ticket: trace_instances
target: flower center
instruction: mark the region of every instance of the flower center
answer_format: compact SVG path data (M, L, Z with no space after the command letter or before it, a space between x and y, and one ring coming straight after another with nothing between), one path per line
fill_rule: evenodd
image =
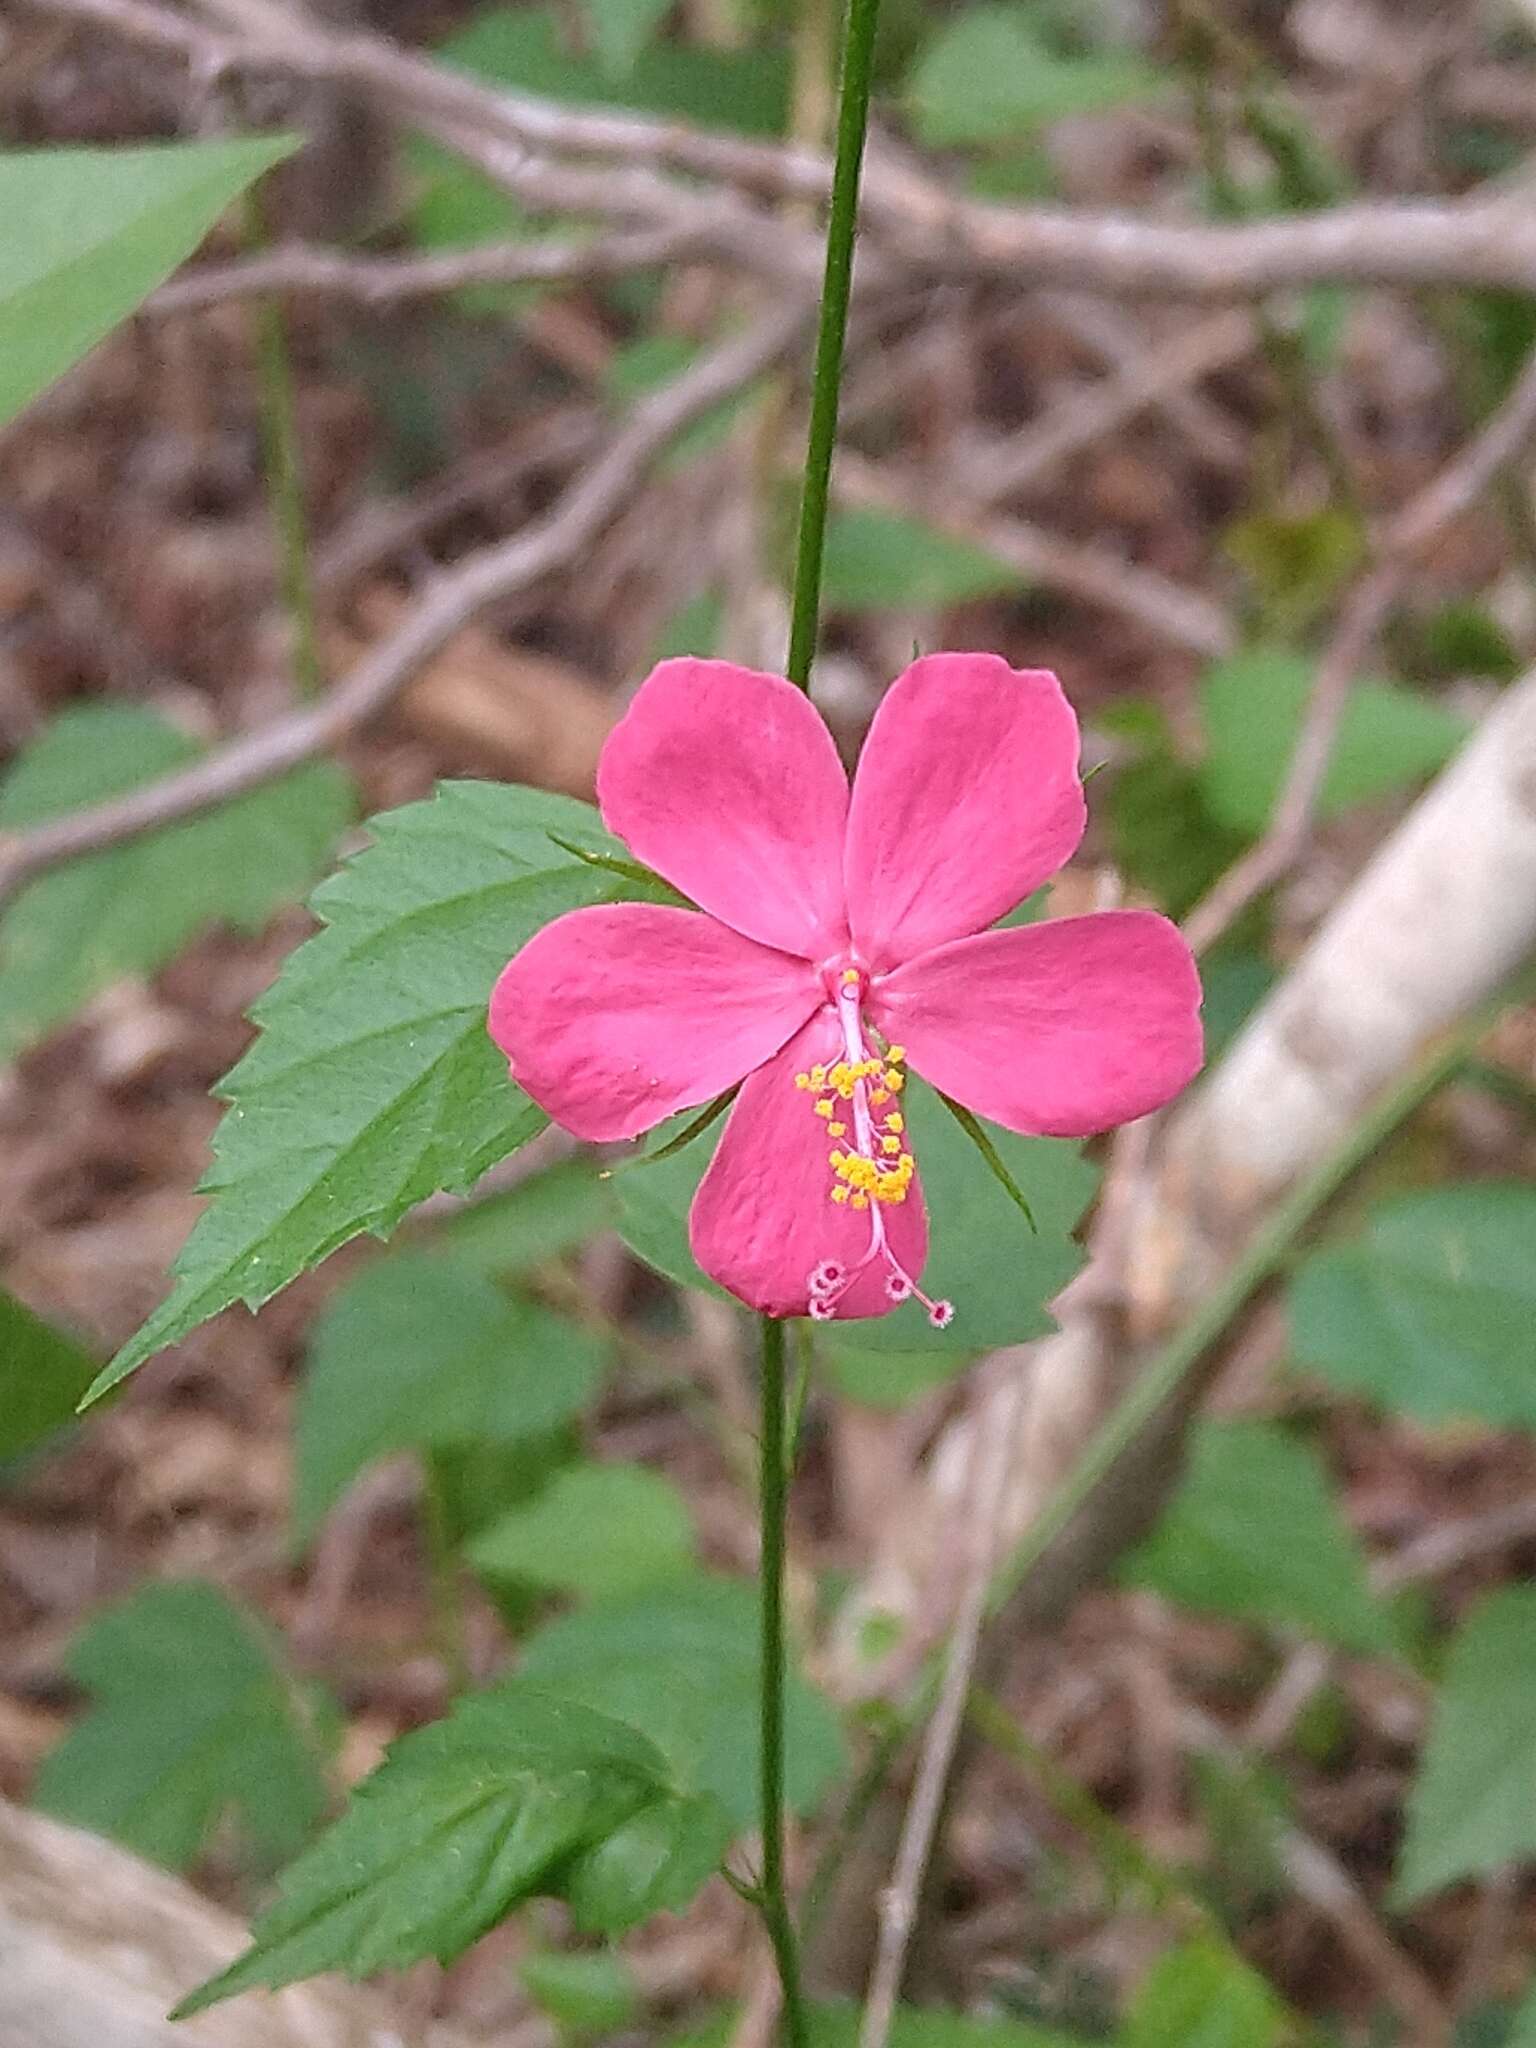
M883 1211L906 1201L915 1175L915 1159L909 1147L901 1101L905 1083L903 1047L894 1044L874 1051L867 1038L860 1005L868 982L860 968L848 964L829 973L829 991L843 1039L843 1057L830 1065L816 1065L796 1076L796 1087L812 1096L811 1109L825 1124L828 1139L835 1141L828 1153L830 1203L868 1214L871 1235L863 1255L849 1267L837 1260L823 1260L808 1277L809 1313L815 1321L831 1320L852 1286L873 1265L884 1267L886 1295L895 1303L914 1297L927 1308L931 1324L942 1329L953 1319L953 1304L928 1297L892 1247Z

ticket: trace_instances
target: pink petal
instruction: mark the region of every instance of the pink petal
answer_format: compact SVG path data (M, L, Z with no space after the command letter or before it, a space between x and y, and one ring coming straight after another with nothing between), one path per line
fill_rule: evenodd
M513 1078L559 1125L589 1141L617 1140L645 1131L678 1109L704 1104L778 1050L824 997L814 971L803 961L758 945L708 916L679 908L628 903L579 909L553 920L518 952L499 976L490 1003L489 1032L509 1060Z
M707 1274L754 1309L775 1316L799 1316L808 1313L810 1273L831 1259L850 1272L865 1254L870 1243L870 1213L832 1204L827 1126L814 1114L811 1096L795 1086L795 1074L839 1056L840 1040L831 1011L823 1011L778 1053L748 1077L731 1110L718 1150L697 1191L690 1215L690 1238L695 1258ZM906 1201L881 1211L895 1253L914 1279L920 1278L927 1251L927 1219L919 1177L915 1177ZM896 1306L885 1289L885 1267L877 1260L837 1304L836 1319L880 1317Z
M1063 919L960 939L898 969L872 986L868 1010L880 1031L906 1048L910 1064L936 1087L976 1112L1022 1134L1083 1137L1137 1118L1165 1104L1191 1080L1202 1064L1201 990L1192 955L1176 927L1157 913L1134 910Z
M846 776L827 728L806 697L785 680L720 661L673 659L657 666L604 746L596 780L603 819L636 855L707 911L752 939L814 960L836 950L846 937L840 853L848 800Z
M1019 903L1068 860L1081 839L1086 815L1078 772L1079 737L1076 719L1054 675L1046 671L1015 671L994 654L945 653L920 658L894 682L875 714L857 767L849 816L845 864L848 911L855 944L876 972L940 944L982 930Z

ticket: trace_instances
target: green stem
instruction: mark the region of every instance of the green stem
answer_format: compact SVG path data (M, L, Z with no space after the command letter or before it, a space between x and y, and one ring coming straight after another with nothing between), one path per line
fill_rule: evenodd
M300 694L309 699L320 694L324 680L319 648L293 379L282 310L276 297L261 298L256 309L256 361L264 469L277 549L278 589L292 628L294 671ZM260 211L253 197L247 211L248 240L254 245L265 239Z
M760 1472L761 1554L761 1869L759 1905L774 1952L782 1992L785 2029L791 2048L806 2048L808 2036L800 1980L797 1943L787 1897L784 1872L784 1717L785 1653L783 1611L786 1503L788 1480L785 1419L785 1329L781 1320L762 1318Z
M870 98L874 41L879 0L850 0L839 89L835 156L791 608L787 678L802 690L807 690L818 634L824 546L850 296L860 180ZM790 1475L786 1432L785 1333L782 1322L766 1317L761 1321L761 1761L760 1768L762 1868L758 1902L775 1955L782 1994L785 2031L791 2048L807 2048L807 2021L800 1981L798 1948L784 1877L784 1647L783 1596L786 1502Z
M807 689L818 636L824 546L857 223L858 197L870 98L873 51L879 0L850 0L839 95L835 162L828 220L824 279L814 364L808 440L794 576L787 675L800 689Z

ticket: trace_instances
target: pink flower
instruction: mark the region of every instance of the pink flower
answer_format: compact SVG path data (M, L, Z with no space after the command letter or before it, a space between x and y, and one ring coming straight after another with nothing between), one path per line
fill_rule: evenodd
M921 1179L902 1111L905 1065L978 1114L1025 1135L1084 1136L1154 1111L1186 1085L1202 1063L1198 978L1187 946L1166 918L1136 909L988 930L1071 858L1085 826L1076 718L1050 672L1012 670L995 655L947 653L918 659L892 686L874 717L851 789L827 728L806 697L783 679L716 661L670 660L652 672L603 749L597 788L605 824L700 910L628 903L575 910L542 929L502 971L490 1004L490 1029L520 1086L559 1124L586 1141L626 1140L742 1084L690 1212L691 1247L702 1269L749 1306L774 1316L873 1317L914 1296L941 1327L954 1311L921 1291L928 1233Z

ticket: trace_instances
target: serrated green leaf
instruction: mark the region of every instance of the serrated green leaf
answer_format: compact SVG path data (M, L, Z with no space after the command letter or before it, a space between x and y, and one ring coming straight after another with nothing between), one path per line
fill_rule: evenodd
M211 1584L190 1581L151 1585L89 1623L67 1656L70 1673L94 1698L86 1712L43 1763L34 1793L38 1805L59 1817L111 1836L147 1857L181 1870L194 1861L219 1817L231 1810L264 1859L273 1863L295 1852L321 1818L328 1802L327 1739L313 1700L284 1671L264 1631Z
M297 1535L304 1541L350 1481L368 1464L395 1451L514 1446L544 1437L579 1414L595 1393L605 1366L605 1348L573 1323L531 1302L510 1297L471 1267L449 1256L415 1251L395 1253L364 1269L330 1304L314 1334L297 1420L294 1519Z
M580 2036L609 2034L617 2031L633 2017L639 2005L639 1992L632 1972L621 1955L605 1950L594 1952L543 1950L523 1958L518 1973L531 1997L564 2031Z
M1201 789L1214 818L1232 830L1255 836L1264 829L1286 771L1305 712L1315 667L1314 659L1278 649L1255 648L1217 663L1208 670L1201 695L1208 751L1201 773ZM1468 721L1440 704L1387 681L1356 684L1340 725L1321 792L1318 815L1332 816L1356 803L1382 798L1410 787L1442 766L1468 734Z
M828 611L901 610L940 608L975 598L1020 590L1026 582L1020 571L976 545L953 537L916 519L870 507L850 506L834 509L828 525L823 578L823 602Z
M1391 1618L1368 1591L1363 1556L1335 1504L1322 1463L1313 1451L1276 1424L1245 1422L1203 1424L1194 1432L1187 1476L1156 1529L1122 1566L1123 1579L1185 1606L1248 1620L1299 1627L1324 1642L1367 1654L1390 1654L1398 1647Z
M1419 1769L1407 1802L1407 1826L1394 1892L1398 1904L1410 1904L1455 1881L1529 1858L1536 1849L1536 1685L1536 1586L1517 1586L1495 1593L1475 1610L1453 1641Z
M907 94L921 140L938 147L1025 139L1045 123L1070 116L1101 112L1169 91L1169 78L1130 53L1090 52L1067 57L1044 44L1028 7L1011 3L971 6L943 27L922 53L907 81Z
M294 150L298 137L265 137L105 148L52 148L0 154L0 216L8 223L0 248L0 427L99 342L191 253L230 203L263 172Z
M212 1198L176 1263L174 1291L94 1384L93 1397L220 1310L239 1300L254 1308L345 1241L365 1231L384 1237L415 1202L440 1189L466 1192L486 1169L541 1129L544 1117L514 1086L484 1027L488 993L507 958L555 915L630 893L617 877L551 853L550 830L597 851L624 851L601 828L591 807L543 792L468 781L442 785L434 798L373 819L374 843L317 892L313 905L327 928L289 957L276 984L252 1011L262 1035L220 1088L231 1106L215 1134L215 1162L203 1185Z
M714 1794L742 1831L755 1822L759 1735L757 1612L754 1588L743 1582L694 1573L632 1596L608 1600L546 1625L527 1642L520 1670L532 1683L618 1717L649 1735L670 1761L679 1791ZM838 1724L821 1696L794 1675L787 1696L787 1797L796 1811L808 1811L843 1765L844 1748Z
M1266 1982L1230 1949L1202 1936L1178 1945L1161 1956L1139 1988L1117 2042L1120 2048L1267 2048L1279 2039L1286 2023L1283 2011Z
M694 1558L694 1529L691 1514L676 1487L662 1475L639 1465L576 1464L555 1475L547 1487L479 1533L465 1553L472 1567L490 1580L506 1580L596 1598L628 1593L686 1570Z
M931 1246L922 1281L926 1292L955 1302L955 1320L943 1330L933 1328L920 1304L906 1303L885 1317L820 1327L818 1341L868 1354L885 1352L958 1358L1042 1334L1054 1326L1045 1306L1081 1266L1083 1253L1070 1235L1092 1196L1098 1175L1075 1143L1021 1137L978 1119L1033 1210L1040 1229L1034 1235L967 1136L921 1079L913 1074L906 1095L906 1114L929 1213ZM714 1289L693 1262L687 1240L687 1210L715 1147L702 1142L650 1168L617 1174L621 1233L636 1255L682 1285ZM657 1137L665 1143L673 1127L663 1126Z
M128 974L151 974L175 956L202 928L218 920L258 931L275 910L303 895L326 868L355 808L351 781L339 767L321 761L188 823L75 862L39 879L23 892L0 924L0 1062L25 1049L106 986ZM21 753L0 785L0 831L21 829L156 779L197 760L203 749L152 711L136 705L96 705L64 713Z
M12 1458L72 1420L77 1402L96 1371L92 1360L76 1342L33 1313L6 1290L0 1288L0 1461Z
M254 1925L252 1946L232 1966L181 2003L173 2017L182 2018L249 1988L275 1988L332 1969L357 1977L431 1958L449 1962L523 1901L535 1895L563 1896L571 1867L650 1806L674 1798L663 1759L646 1737L610 1717L516 1680L457 1701L446 1719L396 1740L378 1769L357 1789L339 1821L283 1874L277 1901Z
M1475 1182L1405 1196L1377 1207L1361 1243L1314 1252L1301 1267L1289 1291L1292 1335L1297 1360L1341 1390L1364 1395L1391 1410L1433 1424L1471 1419L1497 1426L1536 1427L1536 1274L1531 1261L1536 1239L1536 1188L1516 1183Z
M659 1912L679 1910L690 1902L719 1865L736 1831L730 1816L716 1797L707 1794L692 1796L670 1795L644 1807L578 1860L572 1868L566 1894L577 1930L588 1933L618 1934Z

